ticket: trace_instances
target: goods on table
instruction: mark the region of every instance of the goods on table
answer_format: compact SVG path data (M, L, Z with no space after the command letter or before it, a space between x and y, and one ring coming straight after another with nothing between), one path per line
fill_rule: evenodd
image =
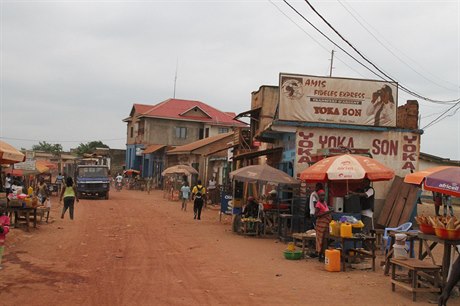
M251 217L247 217L249 218L241 218L241 221L244 222L260 222L260 219Z
M352 229L352 225L349 223L341 223L340 228L340 236L346 238L351 238L353 236Z
M342 224L347 224L345 225L348 229L348 226L352 226L351 227L352 234L348 234L348 232L344 232L346 236L342 236L343 237L352 237L353 231L354 230L360 231L364 226L363 222L361 220L357 220L357 222L352 224L353 223L347 222L341 222L333 220L330 223L329 229L330 235L338 237L341 237L341 233Z
M335 249L329 249L325 251L325 269L330 272L339 272L341 269L341 254L339 250Z
M443 239L450 240L456 240L460 239L460 221L455 217L449 217L451 216L443 217L434 217L430 216L426 217L422 215L423 216L417 216L416 220L420 226L420 230L424 233L429 234L434 234L439 237Z
M457 220L456 216L452 217L448 216L447 217L437 216L439 217L434 217L430 216L426 217L423 215L419 216L416 216L415 218L418 224L422 224L434 227L435 228L440 228L452 230L460 230L460 220Z
M285 210L289 209L289 205L285 204L279 204L279 207L276 207L278 206L274 204L264 203L263 205L263 209L266 210L275 210L279 208L281 210Z
M340 223L336 221L332 220L329 227L330 235L338 237L340 236Z

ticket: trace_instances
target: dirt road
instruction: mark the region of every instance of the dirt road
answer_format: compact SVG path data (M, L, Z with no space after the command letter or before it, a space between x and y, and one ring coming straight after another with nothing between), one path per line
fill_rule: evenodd
M258 239L242 237L231 233L229 220L219 224L218 211L205 210L201 221L193 220L190 203L188 212L180 211L179 203L162 200L162 193L157 191L150 194L124 190L120 192L112 192L110 200L82 200L76 206L76 216L74 221L60 219L56 199L53 204L54 222L42 225L28 233L20 229L15 229L8 235L4 268L0 273L0 305L214 305L218 304L325 305L336 303L343 305L413 305L409 292L399 290L392 294L389 277L384 277L382 271L352 271L344 273L329 273L324 271L322 264L315 260L287 261L282 256L282 250L287 246L272 239ZM424 305L431 296L420 294L417 305Z

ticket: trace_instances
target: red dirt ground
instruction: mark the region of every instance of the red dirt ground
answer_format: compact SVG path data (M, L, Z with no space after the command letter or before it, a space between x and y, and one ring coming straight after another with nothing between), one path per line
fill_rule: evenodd
M76 204L76 215L74 221L58 219L60 208L54 198L52 214L54 221L27 232L21 229L13 229L7 238L4 263L0 275L0 305L210 305L223 304L228 305L243 304L264 305L414 305L409 292L401 289L391 292L390 278L383 275L382 269L378 267L376 272L352 270L345 273L329 273L324 270L324 265L315 260L288 261L283 258L282 252L287 246L272 239L262 239L238 236L232 233L229 219L219 222L218 212L214 210L205 210L201 221L193 220L190 203L188 212L181 212L178 202L169 202L163 199L161 191L154 191L150 195L137 191L112 192L110 200L83 200ZM432 295L419 294L416 305L426 305ZM460 304L457 298L448 305Z

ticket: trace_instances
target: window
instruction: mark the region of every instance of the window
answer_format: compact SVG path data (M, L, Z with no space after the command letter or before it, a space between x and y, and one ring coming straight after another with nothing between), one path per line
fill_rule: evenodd
M205 138L208 138L209 136L209 128L205 128Z
M132 138L134 135L134 127L130 127L130 137Z
M203 128L199 128L199 139L203 139L204 137L204 129Z
M183 127L176 127L176 138L186 139L187 137L187 128Z
M228 133L229 132L229 128L218 128L218 133L220 134L224 133Z

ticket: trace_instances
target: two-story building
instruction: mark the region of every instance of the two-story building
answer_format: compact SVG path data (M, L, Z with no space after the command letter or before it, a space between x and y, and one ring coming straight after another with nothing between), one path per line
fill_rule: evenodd
M199 101L175 99L169 99L154 105L134 104L128 118L123 120L127 125L126 169L139 169L144 177L159 176L166 166L165 152L171 147L182 146L206 138L220 134L228 133L239 127L246 127L245 123L234 119L235 114L221 111L209 105Z
M282 170L295 177L311 165L334 150L341 150L345 153L355 150L365 151L374 158L395 170L395 174L403 177L412 170L418 170L420 139L423 131L418 128L418 101L409 101L404 105L398 107L397 84L389 82L340 78L332 78L300 75L280 74L280 86L262 86L252 94L251 109L239 115L235 118L248 117L251 121L251 141L259 141L259 147L249 152L236 155L232 158L240 164L236 167L259 163L267 163ZM378 182L373 186L376 190L376 210L378 213L392 182Z

